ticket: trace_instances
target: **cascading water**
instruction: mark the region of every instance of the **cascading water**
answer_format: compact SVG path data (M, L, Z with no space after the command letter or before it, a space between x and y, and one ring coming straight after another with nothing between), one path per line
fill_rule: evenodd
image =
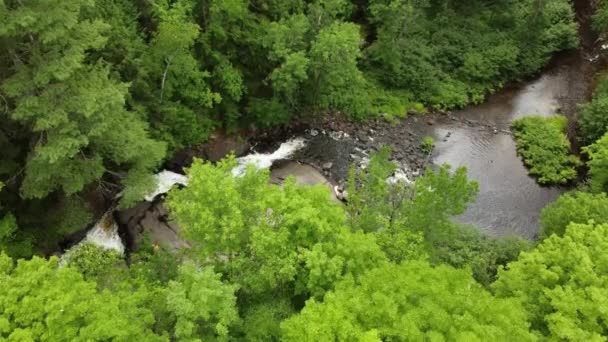
M274 162L281 159L285 159L291 156L295 152L304 147L306 142L304 138L295 138L281 144L277 150L269 154L264 154L254 153L237 159L238 165L232 171L233 176L240 176L244 174L248 165L253 165L258 169L263 169L271 167Z
M157 188L151 193L145 196L145 201L152 202L156 196L166 193L174 187L177 184L184 186L187 186L188 182L188 177L184 175L176 173L171 171L164 170L155 175L157 183Z
M248 165L252 164L258 169L269 168L275 161L287 158L297 151L305 146L305 140L301 138L296 138L281 144L277 150L269 154L264 154L254 153L237 159L238 165L232 170L232 174L237 177L243 175ZM114 250L124 255L125 247L118 233L118 225L114 220L112 214L112 209L103 216L87 234L85 238L78 244L89 243L96 245L105 249ZM156 189L143 197L146 201L151 202L158 196L167 193L176 185L188 186L188 176L165 170L164 170L155 175L157 183Z
M124 254L125 248L119 235L118 234L118 227L114 219L113 219L111 210L102 216L102 217L88 233L83 241L85 243L90 243L109 250L114 250L120 254Z

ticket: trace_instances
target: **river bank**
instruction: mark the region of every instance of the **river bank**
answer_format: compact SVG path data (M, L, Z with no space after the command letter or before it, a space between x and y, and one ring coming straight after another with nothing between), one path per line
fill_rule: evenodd
M569 187L541 187L530 177L515 150L515 144L510 133L510 122L522 116L536 114L546 116L561 114L569 118L568 135L576 153L580 149L576 137L577 106L588 101L592 92L596 72L607 63L599 41L595 39L589 25L590 4L578 1L576 5L579 15L581 43L580 50L559 53L538 76L517 84L512 84L495 94L488 97L484 103L449 112L434 111L424 114L409 111L407 118L394 123L379 118L361 122L353 122L340 113L327 113L321 117L297 119L285 126L262 130L252 128L229 135L218 132L205 144L176 153L165 165L167 169L180 173L196 158L217 161L232 152L239 157L275 151L281 143L296 137L306 139L306 145L288 158L292 161L270 165L275 175L274 182L278 183L289 174L299 176L303 184L324 184L331 188L336 185L348 186L346 182L351 164L364 169L371 153L383 146L391 147L393 161L397 164L400 174L412 180L427 168L447 163L455 167L466 166L470 177L480 183L480 192L476 202L458 220L495 236L516 235L532 239L537 235L539 211ZM121 227L121 235L129 246L144 231L153 232L159 240L166 239L172 248L184 247L178 237L176 225L168 220L168 215L160 200L142 204L131 210L118 212L115 216ZM435 150L429 155L419 147L425 136L432 136L436 142Z

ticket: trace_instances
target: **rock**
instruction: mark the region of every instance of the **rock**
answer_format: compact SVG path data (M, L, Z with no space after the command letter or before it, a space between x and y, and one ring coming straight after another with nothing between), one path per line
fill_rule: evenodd
M148 234L153 244L157 245L161 245L171 250L176 250L189 247L188 243L181 239L179 235L179 228L174 221L170 220L167 211L162 202L154 203L142 203L132 209L117 211L118 222L126 228L129 239L133 245L130 247L136 251L141 245L145 234Z
M433 124L434 126L435 122L433 119L429 119L427 122L427 124L432 126Z
M205 149L205 153L207 157L210 161L216 162L223 158L230 153L234 152L236 156L240 156L246 153L251 147L249 143L240 138L236 137L218 137L217 139L208 143Z
M330 170L332 168L333 164L332 162L327 162L322 165L323 170Z

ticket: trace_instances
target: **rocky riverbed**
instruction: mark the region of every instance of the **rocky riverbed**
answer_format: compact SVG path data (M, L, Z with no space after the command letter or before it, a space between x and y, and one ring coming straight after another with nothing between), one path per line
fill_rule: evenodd
M378 119L362 122L352 122L339 113L294 121L288 126L265 130L244 130L232 135L217 133L206 144L177 153L166 165L168 169L181 174L195 157L216 161L232 152L239 156L250 156L253 161L264 153L270 154L278 150L282 143L294 138L302 139L306 142L287 156L273 159L267 166L271 166L273 183L279 184L291 174L303 185L323 184L331 190L345 183L351 165L365 169L371 153L383 146L391 146L393 161L397 164L400 176L412 179L421 174L427 168L445 163L467 167L470 178L477 180L481 186L479 196L466 213L457 219L494 235L518 235L533 239L538 231L539 210L569 188L539 186L528 174L515 149L515 145L509 129L512 120L525 115L566 115L571 121L568 130L575 152L579 148L575 136L576 113L579 105L588 101L594 82L594 75L606 62L605 44L592 38L586 12L590 7L587 1L575 1L581 20L582 45L579 50L560 54L542 74L526 82L512 85L490 97L482 104L451 112L409 113L406 119L395 122ZM135 208L113 213L123 240L127 242L127 251L136 248L144 233L149 234L154 242L172 249L189 247L179 236L179 228L170 218L160 196L150 202L143 202ZM437 144L431 155L422 151L420 144L426 135L434 138Z

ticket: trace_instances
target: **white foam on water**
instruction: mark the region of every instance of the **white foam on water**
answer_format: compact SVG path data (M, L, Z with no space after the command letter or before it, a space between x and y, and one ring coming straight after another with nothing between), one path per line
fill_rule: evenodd
M401 169L397 169L392 176L387 179L386 182L393 185L402 183L407 185L412 183L412 182L407 175L405 171Z
M295 138L281 144L277 150L269 154L263 154L255 153L238 158L237 159L238 166L235 167L232 171L233 176L238 177L244 174L248 165L253 165L258 169L265 169L270 167L275 161L288 158L295 152L299 150L305 146L305 139L301 138Z
M147 202L152 202L156 196L167 193L169 191L176 185L180 185L187 186L188 182L188 178L187 176L170 171L164 170L155 175L157 183L157 187L154 192L149 194L144 197Z
M237 159L238 165L232 171L233 176L239 177L245 173L247 165L252 164L259 169L269 168L274 161L287 158L295 152L305 146L305 139L301 138L296 138L281 144L277 150L269 154L262 154L254 153ZM118 233L118 226L114 220L110 211L103 216L87 234L85 238L78 244L87 243L91 243L103 248L116 251L121 254L124 254L125 248ZM146 201L151 202L156 196L167 193L176 185L187 186L189 180L187 176L166 170L164 170L155 175L157 182L157 186L155 190L144 197Z
M118 234L118 226L114 220L110 211L103 216L87 234L85 238L81 243L90 243L108 250L114 250L123 255L125 248L119 235Z

